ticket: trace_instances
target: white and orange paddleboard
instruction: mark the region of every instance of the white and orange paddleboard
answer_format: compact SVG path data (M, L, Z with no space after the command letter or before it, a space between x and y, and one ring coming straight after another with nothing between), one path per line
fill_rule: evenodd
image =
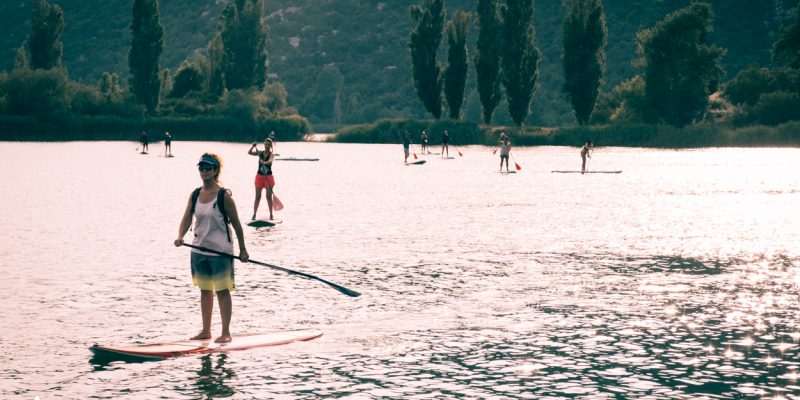
M160 343L113 346L107 346L95 345L90 348L95 357L122 358L157 359L218 352L225 352L243 350L254 348L283 345L298 341L305 341L314 339L322 336L323 332L319 330L298 330L283 332L242 334L233 336L231 342L225 343L215 343L214 339L192 340Z

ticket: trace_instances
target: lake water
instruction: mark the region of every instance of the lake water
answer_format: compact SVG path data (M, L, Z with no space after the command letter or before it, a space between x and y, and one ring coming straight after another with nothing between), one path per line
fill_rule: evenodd
M684 151L617 148L598 148L589 164L589 170L623 170L621 174L552 174L551 170L580 169L578 148L538 147L511 151L522 170L514 175L498 174L498 157L482 146L451 149L455 160L418 154L427 164L404 166L401 146L312 143L277 143L281 156L321 158L319 162L275 162L276 193L287 207L275 216L285 222L267 230L244 227L250 258L313 274L362 293L360 298L350 298L322 284L251 264L237 264L232 333L319 329L326 333L317 340L278 347L140 363L92 364L91 344L147 343L188 338L200 329L199 294L190 281L188 249L172 246L189 193L201 183L195 165L202 151L214 151L223 157L222 184L232 189L242 219L251 216L256 158L247 155L247 144L173 142L175 158L159 158L162 146L154 144L149 155L139 155L135 144L118 142L0 143L0 168L3 176L0 259L4 286L0 294L0 398L315 398L319 397L372 398L800 398L800 301L800 149L708 149ZM219 318L215 303L213 332L219 335Z

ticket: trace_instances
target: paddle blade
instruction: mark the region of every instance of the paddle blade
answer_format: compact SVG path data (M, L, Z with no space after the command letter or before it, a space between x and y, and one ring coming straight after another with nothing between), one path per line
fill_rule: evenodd
M414 151L413 155L415 160L418 159L417 155Z
M492 153L493 155L496 154L497 150L498 149L494 149Z
M281 211L284 207L283 203L281 202L277 196L273 194L273 209L276 211Z
M458 152L459 156L463 157L463 155L459 150Z
M522 169L520 165L519 164L515 162L515 166L517 171L520 171Z

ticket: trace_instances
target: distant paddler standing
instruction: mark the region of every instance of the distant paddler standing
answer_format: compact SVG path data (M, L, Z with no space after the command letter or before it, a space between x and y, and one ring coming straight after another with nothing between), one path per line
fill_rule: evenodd
M148 136L145 130L142 130L140 137L140 144L142 149L142 153L147 153L149 148L148 146L149 144Z
M404 157L404 163L408 163L408 159L410 150L410 146L412 142L410 133L406 130L404 132L403 144L404 152L405 159Z
M441 154L442 152L442 157L445 158L445 157L449 158L449 145L448 147L449 141L449 135L447 131L445 130L442 135L442 149Z
M171 135L169 131L165 132L165 138L164 142L165 146L165 151L166 157L172 157L171 150Z
M271 131L269 135L268 136L269 140L270 138L272 142L272 152L275 153L276 153L276 136L274 131Z
M429 153L428 146L427 146L429 138L428 133L424 129L421 134L421 153L423 154L427 154Z
M587 140L587 141L581 148L580 152L582 159L582 168L581 172L582 174L586 172L587 157L591 159L591 153L593 150L592 140Z
M507 173L509 170L508 163L511 147L510 142L507 136L505 136L499 145L500 153L500 170L502 171L503 166L503 162L505 161L506 169Z

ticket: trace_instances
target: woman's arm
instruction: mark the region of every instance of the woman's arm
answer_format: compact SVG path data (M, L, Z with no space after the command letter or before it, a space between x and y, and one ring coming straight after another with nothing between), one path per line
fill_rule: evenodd
M189 228L191 224L191 214L192 198L192 194L190 194L185 211L180 223L179 227L178 238L174 242L175 247L179 247L184 243L183 239Z
M243 262L247 262L249 258L246 248L244 238L243 229L238 214L235 203L231 195L230 190L226 190L224 197L224 205L226 213L232 225L236 235L239 247L239 259Z
M248 154L251 155L257 156L260 153L257 148L257 143L253 143L251 147L248 151Z

